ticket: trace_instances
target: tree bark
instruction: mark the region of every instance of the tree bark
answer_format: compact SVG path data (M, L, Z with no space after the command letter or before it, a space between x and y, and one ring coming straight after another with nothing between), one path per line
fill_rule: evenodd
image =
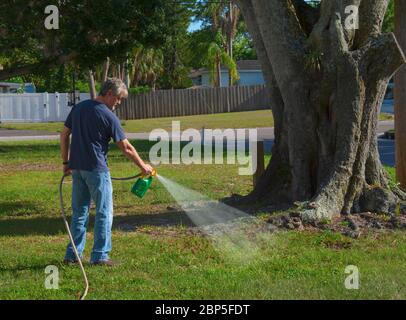
M128 58L127 58L124 64L124 73L123 71L124 78L124 82L127 88L130 88L131 82L130 83L129 67L129 63Z
M217 56L215 64L216 64L215 84L214 86L217 87L221 87L221 60L219 56Z
M406 68L404 65L398 72L395 77L395 87L394 91L395 107L395 132L396 154L396 176L401 188L406 191ZM395 31L397 39L404 52L406 52L406 2L402 0L396 0L395 5Z
M97 95L96 92L95 82L94 75L93 71L90 69L88 69L88 74L89 90L91 98L91 99L95 99Z
M331 218L335 214L356 212L373 209L385 212L393 211L399 198L389 189L387 179L379 159L376 134L379 111L389 79L405 61L404 57L393 34L381 34L380 31L388 0L370 0L366 2L359 0L322 0L320 9L311 8L304 0L240 0L240 6L257 49L259 59L263 65L266 82L271 92L272 106L275 122L275 143L272 153L272 159L263 176L248 198L253 200L268 199L273 202L285 199L298 204L305 219ZM345 29L345 8L349 5L360 5L360 29Z
M103 65L102 77L102 81L103 83L106 82L107 78L108 78L108 74L110 66L110 61L109 57L107 57Z

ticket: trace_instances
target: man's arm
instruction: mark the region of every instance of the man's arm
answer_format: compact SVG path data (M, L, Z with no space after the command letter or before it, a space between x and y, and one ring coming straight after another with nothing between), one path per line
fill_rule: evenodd
M129 139L125 139L120 141L119 142L118 140L117 145L125 156L130 160L134 162L143 172L145 174L151 174L153 170L153 169L150 165L146 164L145 163L138 154L136 150L128 140Z
M62 162L66 164L63 165L63 170L64 174L71 174L69 167L66 163L67 163L69 159L69 155L70 139L71 131L68 127L64 126L62 133L60 135L60 144L61 152Z

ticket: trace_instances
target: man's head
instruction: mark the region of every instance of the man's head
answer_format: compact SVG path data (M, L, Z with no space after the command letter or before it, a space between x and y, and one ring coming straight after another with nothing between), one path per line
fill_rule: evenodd
M103 84L99 94L99 98L103 99L103 103L107 105L110 109L114 110L121 102L121 99L128 97L128 91L126 86L123 81L117 78L108 78L106 82Z

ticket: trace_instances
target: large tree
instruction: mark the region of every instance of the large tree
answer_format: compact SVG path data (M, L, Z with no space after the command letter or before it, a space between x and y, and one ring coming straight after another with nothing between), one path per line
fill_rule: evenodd
M379 110L383 100L388 81L406 61L393 33L384 34L380 31L389 0L322 0L320 5L314 6L303 0L239 0L240 6L249 30L252 35L270 94L275 124L275 142L272 153L272 158L263 176L248 199L261 199L297 201L303 218L311 219L330 218L334 215L365 211L382 212L393 212L400 200L404 199L404 194L395 187L389 185L387 176L380 162L377 145L377 127ZM351 5L359 6L359 29L347 28L352 26L347 8Z

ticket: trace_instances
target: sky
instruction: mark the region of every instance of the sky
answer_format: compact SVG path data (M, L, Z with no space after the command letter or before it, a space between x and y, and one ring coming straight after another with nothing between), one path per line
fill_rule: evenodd
M202 24L202 21L192 21L188 29L189 32L192 32L200 29Z

